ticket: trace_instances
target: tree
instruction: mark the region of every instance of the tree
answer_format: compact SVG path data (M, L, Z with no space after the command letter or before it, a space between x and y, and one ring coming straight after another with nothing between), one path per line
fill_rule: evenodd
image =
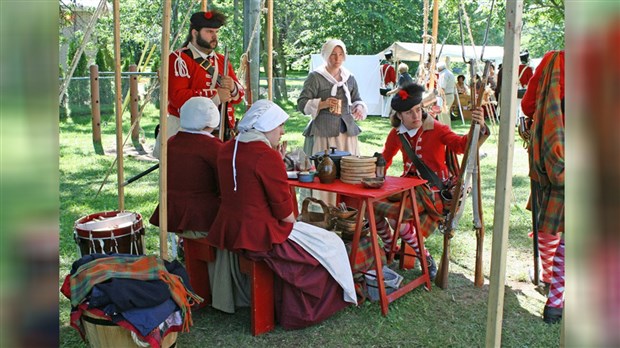
M89 89L87 80L71 80L67 89L68 101L68 107L71 112L71 116L87 115L90 111L86 106L89 102ZM85 55L82 53L79 58L76 68L73 75L75 77L83 77L89 75L87 65L87 61ZM78 35L78 37L74 38L70 43L68 51L68 60L67 65L70 66L73 58L75 55L81 42L82 42L81 35Z

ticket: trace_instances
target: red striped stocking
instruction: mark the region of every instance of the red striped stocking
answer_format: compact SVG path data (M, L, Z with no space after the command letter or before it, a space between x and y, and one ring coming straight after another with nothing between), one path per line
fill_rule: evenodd
M386 220L385 218L381 218L376 224L377 233L382 240L384 245L383 249L387 252L386 253L390 251L391 245L393 241L392 234L389 225Z
M565 248L564 243L564 239L562 238L554 257L553 262L553 271L549 290L548 299L546 305L547 307L563 308L564 300L565 274L565 259L564 252Z
M549 233L539 232L538 235L538 243L541 262L542 268L542 276L541 281L547 283L551 283L552 271L552 267L554 259L555 254L561 239L559 235L554 235ZM532 233L529 233L530 237L532 237Z

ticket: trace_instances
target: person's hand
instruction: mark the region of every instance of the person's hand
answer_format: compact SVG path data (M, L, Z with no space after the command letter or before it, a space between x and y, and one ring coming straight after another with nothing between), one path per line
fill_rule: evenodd
M231 92L229 89L225 88L217 88L217 93L219 97L220 101L220 103L225 103L231 100Z
M363 118L363 108L361 105L357 105L353 108L352 113L352 115L355 120L358 121L362 120Z
M482 108L483 107L478 107L472 110L472 120L483 126L485 125L484 116L484 112Z
M332 110L336 110L339 102L339 99L338 99L334 97L330 97L325 100L326 101L321 101L320 104L320 109L330 109L330 112L334 113L337 117L340 114L335 114Z
M276 150L280 153L281 157L284 159L285 156L287 151L287 141L282 141L282 143L279 143Z
M235 83L231 76L223 76L221 79L221 88L223 88L227 89L231 92L233 91L235 87Z

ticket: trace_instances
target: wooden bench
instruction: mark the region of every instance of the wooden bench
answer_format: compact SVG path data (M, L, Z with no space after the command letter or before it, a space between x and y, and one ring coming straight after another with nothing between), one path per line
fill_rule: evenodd
M250 310L251 322L251 331L253 336L257 336L272 331L275 327L274 277L273 272L264 261L253 261L239 254L239 265L240 271L250 277L251 291L251 306Z
M185 253L185 265L190 281L191 286L196 294L205 300L201 303L196 305L193 309L199 309L204 307L211 303L211 294L208 267L208 262L215 262L216 249L207 242L206 238L196 239L190 239L186 238L183 240Z

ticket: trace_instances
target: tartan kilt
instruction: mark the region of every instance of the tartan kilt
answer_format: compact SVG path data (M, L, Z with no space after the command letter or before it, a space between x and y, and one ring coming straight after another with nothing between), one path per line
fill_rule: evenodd
M420 218L420 230L425 238L433 233L438 229L440 224L444 221L445 216L438 212L443 212L444 207L439 192L434 192L426 185L421 185L414 188L415 192L419 218ZM375 214L378 219L385 217L390 219L397 220L400 207L400 202L392 202L385 199L374 203ZM403 218L403 222L413 220L410 201L409 199L405 202L406 206Z
M564 188L553 188L551 185L546 187L541 187L540 192L540 203L539 230L545 233L554 234L558 232L564 232Z

